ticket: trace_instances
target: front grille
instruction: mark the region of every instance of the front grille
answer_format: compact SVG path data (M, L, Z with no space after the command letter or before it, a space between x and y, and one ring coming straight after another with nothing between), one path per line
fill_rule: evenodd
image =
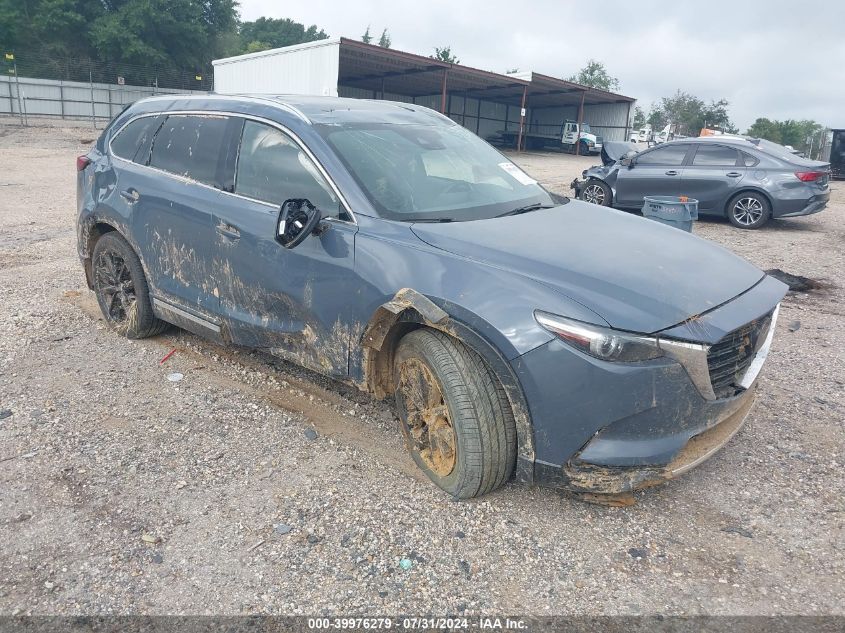
M708 367L712 388L717 398L724 398L736 395L741 388L737 386L755 357L757 351L764 342L771 323L772 314L771 312L730 333L710 348L708 352Z

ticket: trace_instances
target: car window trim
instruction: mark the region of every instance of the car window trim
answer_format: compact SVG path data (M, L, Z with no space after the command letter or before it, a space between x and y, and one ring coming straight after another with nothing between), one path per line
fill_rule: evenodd
M723 169L733 167L746 167L744 160L742 157L743 152L737 148L732 146L719 143L694 143L695 152L693 154L690 158L689 166L700 168L708 168ZM715 164L703 165L698 165L694 164L695 157L697 156L700 149L705 147L714 147L724 149L729 149L735 151L735 160L733 165L727 164L713 165Z
M109 156L120 161L157 172L187 183L191 183L225 195L263 204L278 210L280 205L266 201L252 198L232 192L228 192L214 186L161 169L146 164L142 165L121 157L114 153L111 146L112 141L120 134L127 125L143 117L179 115L212 115L248 119L274 127L288 135L316 166L339 200L344 209L351 219L347 220L339 217L327 217L326 220L334 220L348 224L358 225L357 220L346 199L323 165L297 134L281 123L260 116L217 110L170 110L142 113L129 119L110 137L107 149Z

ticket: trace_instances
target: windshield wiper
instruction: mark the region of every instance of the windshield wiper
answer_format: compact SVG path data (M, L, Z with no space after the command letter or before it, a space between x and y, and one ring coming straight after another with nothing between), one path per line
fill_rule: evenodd
M448 223L454 220L451 218L421 218L415 219L414 218L403 220L411 223Z
M548 209L553 208L557 205L547 205L540 203L536 203L534 204L528 205L514 209L494 217L502 217L516 215L542 209Z

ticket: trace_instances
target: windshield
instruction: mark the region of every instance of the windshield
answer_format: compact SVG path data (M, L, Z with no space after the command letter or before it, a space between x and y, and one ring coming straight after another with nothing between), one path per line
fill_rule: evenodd
M539 184L488 144L461 126L404 125L375 123L348 123L340 125L320 125L315 127L336 152L381 216L390 219L404 221L462 221L492 218L530 205L553 206L552 198Z
M583 124L582 125L582 132L587 133L591 133L590 125L586 123L585 123Z

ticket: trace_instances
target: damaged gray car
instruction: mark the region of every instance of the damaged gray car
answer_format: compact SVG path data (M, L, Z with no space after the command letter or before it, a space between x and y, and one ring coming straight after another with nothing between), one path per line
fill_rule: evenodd
M130 339L154 336L173 324L219 342L261 349L394 402L409 452L432 481L455 498L466 498L490 492L512 478L589 494L630 492L670 479L708 458L739 429L753 402L786 287L741 258L705 240L635 216L553 196L494 148L442 115L413 104L317 97L234 97L201 95L156 97L133 104L107 127L92 150L78 159L78 249L85 274L108 324Z
M771 218L786 218L818 213L826 207L830 197L830 164L799 157L783 146L761 139L726 136L712 136L672 141L638 152L633 143L607 142L602 151L602 165L583 171L583 181L577 180L571 184L578 198L599 205L637 211L642 210L644 196L686 196L698 201L698 214L725 217L736 227L744 229L759 229Z

